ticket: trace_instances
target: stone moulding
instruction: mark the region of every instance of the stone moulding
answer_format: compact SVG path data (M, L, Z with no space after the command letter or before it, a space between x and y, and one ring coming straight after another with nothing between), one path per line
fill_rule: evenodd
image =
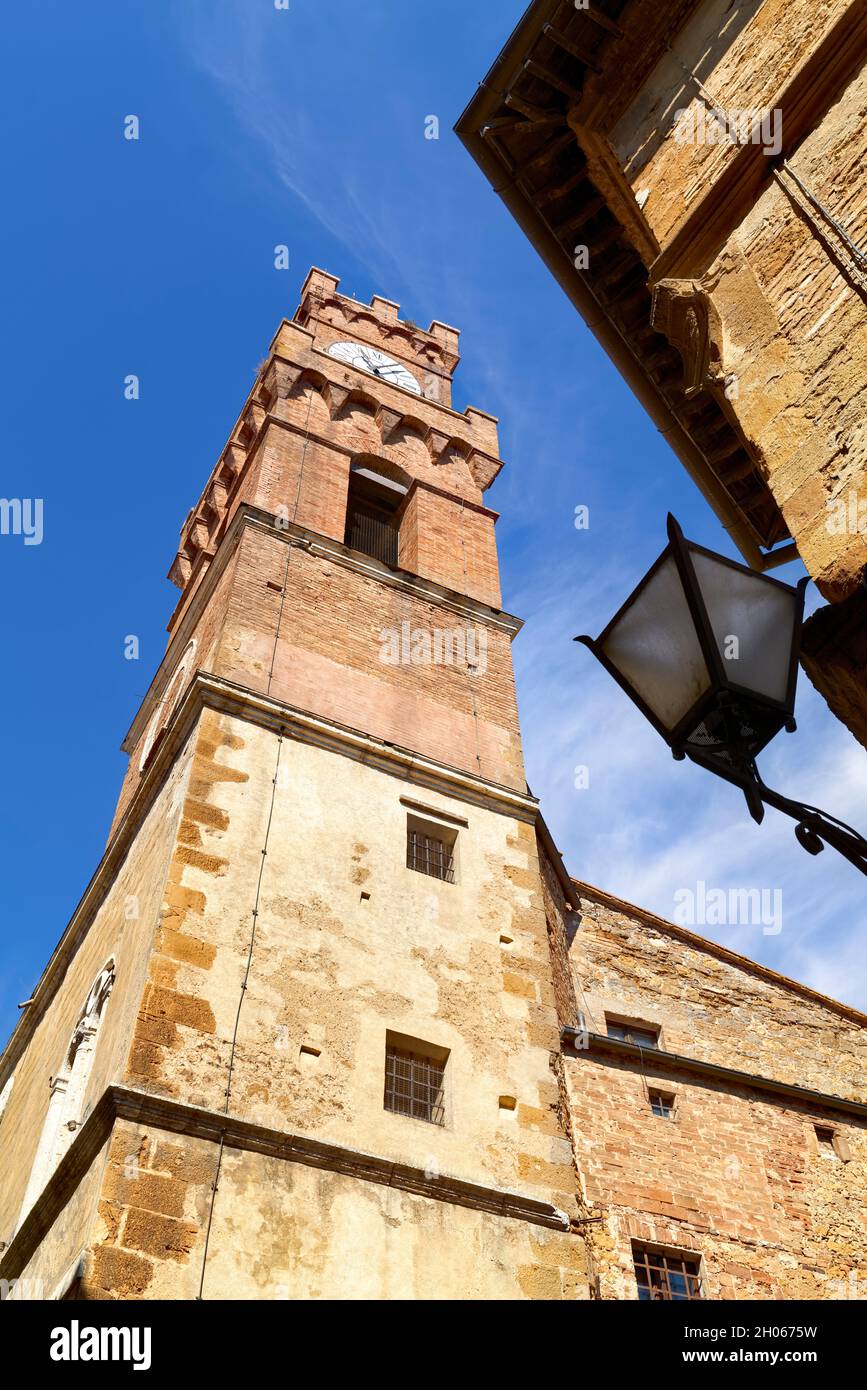
M689 1073L711 1080L725 1081L802 1103L807 1111L820 1107L852 1115L867 1121L867 1104L830 1094L818 1092L789 1083L657 1049L646 1048L601 1034L583 1032L569 1025L561 1030L564 1044L571 1049L566 1055L575 1056L580 1052L595 1051L640 1061L643 1066L678 1074ZM580 1047L575 1043L578 1037L581 1041Z
M18 1278L110 1138L115 1121L122 1120L205 1141L240 1151L251 1152L376 1183L437 1201L462 1206L566 1233L570 1232L570 1217L552 1204L511 1191L494 1188L450 1175L431 1176L422 1168L307 1136L267 1128L236 1117L114 1084L106 1089L0 1260L0 1279L11 1280Z
M129 805L45 969L27 1009L23 1013L0 1059L0 1087L12 1072L50 1001L67 965L88 932L93 917L168 772L183 749L204 707L255 723L295 739L343 754L422 786L531 824L538 818L538 799L482 778L273 699L244 687L201 671L196 674L154 754Z
M179 725L190 726L203 707L208 707L270 728L288 737L357 758L365 764L403 777L417 784L532 824L538 815L538 801L534 797L426 757L413 751L265 696L224 679L200 672L190 687L178 718Z
M293 522L277 523L277 517L249 503L241 503L198 588L186 607L136 715L121 745L123 751L130 753L155 707L163 687L171 677L178 651L183 649L192 634L220 576L240 541L244 529L248 526L268 531L275 539L307 550L358 572L371 575L391 587L402 589L424 600L431 600L466 620L483 623L514 638L524 625L519 618L450 589L436 581L415 576L406 571L394 570L372 558L353 551L344 544Z

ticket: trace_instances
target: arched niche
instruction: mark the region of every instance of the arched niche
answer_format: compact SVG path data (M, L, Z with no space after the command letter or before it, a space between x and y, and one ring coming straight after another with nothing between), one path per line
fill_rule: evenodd
M82 1005L65 1051L60 1071L51 1079L48 1106L17 1225L22 1223L67 1151L85 1117L86 1092L93 1066L99 1033L115 980L116 970L114 957L110 957L98 973Z

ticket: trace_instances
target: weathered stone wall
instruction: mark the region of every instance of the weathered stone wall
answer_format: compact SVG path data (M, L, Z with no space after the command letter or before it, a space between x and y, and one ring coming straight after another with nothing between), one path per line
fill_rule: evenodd
M322 1169L251 1152L224 1149L207 1254L204 1245L217 1160L217 1145L122 1122L116 1126L83 1293L86 1298L197 1298L201 1289L205 1299L509 1299L582 1299L588 1291L583 1244L576 1236Z
M843 238L783 172L782 183L765 177L759 197L742 194L741 219L711 262L702 266L699 281L723 324L721 375L728 380L726 407L753 449L807 567L826 598L834 602L855 591L867 561L867 306L867 276ZM801 180L856 245L862 245L867 224L867 69L850 81L793 151L781 94L849 8L852 0L826 0L821 4L772 0L732 8L719 0L700 5L609 134L634 191L643 193L642 212L663 253L694 206L708 196L741 152L741 145L707 137L714 99L722 112L779 111L787 158ZM697 132L692 141L675 136L675 112L689 111ZM703 96L687 73L696 72L706 92Z
M657 918L582 888L581 925L573 940L570 953L578 996L584 998L590 1030L605 1033L605 1013L635 1021L642 1019L661 1028L664 1050L781 1081L867 1102L865 1017L844 1005L836 1005L796 983L787 984L762 967Z
M664 247L690 209L735 157L737 146L731 143L690 143L674 139L671 127L677 112L686 112L699 123L710 107L689 74L694 72L707 92L724 112L759 111L774 107L779 96L852 0L751 0L733 7L729 0L704 0L677 33L672 43L610 133L610 138L635 192L650 190L642 211L659 244Z
M513 1192L576 1216L576 1183L560 1082L558 1028L550 975L545 904L533 825L489 805L465 802L331 751L285 738L238 718L204 710L192 739L183 782L173 781L176 824L156 805L172 860L162 865L163 903L151 952L138 943L137 958L147 970L132 1038L133 1000L119 984L109 1006L130 1047L125 1070L114 1045L101 1054L100 1087L114 1081L220 1113L227 1101L234 1118L331 1143L491 1191ZM285 1160L226 1150L212 1229L206 1296L286 1297L582 1298L589 1291L581 1236ZM83 1249L88 1251L85 1298L196 1297L218 1145L117 1120L110 1146L83 1173L21 1276L56 1283ZM394 1115L382 1107L386 1030L448 1049L444 1126ZM448 884L407 869L405 861L407 804L460 821L456 883Z
M737 393L730 405L747 438L752 442L804 562L825 597L834 603L857 590L867 557L867 278L852 279L852 261L838 235L829 229L788 181L785 190L775 182L767 188L702 280L721 318L724 331L723 371L736 377ZM803 181L856 242L863 242L867 221L867 122L867 69L854 80L793 157L792 164Z
M286 739L242 721L206 712L202 719L185 811L169 876L166 906L129 1062L129 1083L216 1109L224 1103L235 1022L257 908L256 931L232 1068L231 1112L267 1126L310 1133L425 1166L432 1160L467 1179L521 1189L564 1205L574 1190L568 1141L559 1129L552 1059L559 1047L533 827L484 807L469 806L330 752ZM442 1127L405 1119L382 1109L386 1029L448 1049L448 1122ZM406 868L406 808L402 796L468 821L459 832L457 883L444 883ZM501 1097L512 1097L515 1108L501 1108Z
M608 136L667 266L650 272L651 283L683 274L682 286L703 292L720 335L711 342L712 369L704 380L737 426L776 501L805 566L825 599L834 605L849 599L857 620L821 619L821 632L807 632L806 670L837 716L867 746L867 697L862 662L867 603L861 588L867 564L867 283L863 254L867 225L867 68L853 76L855 43L842 46L829 66L841 79L818 100L816 73L806 75L822 44L860 8L848 0L763 0L733 7L722 0L708 0L697 6L624 111L619 109L611 72L590 80L616 111ZM791 170L768 158L765 168L729 188L723 182L745 151L713 134L713 110L735 115L767 110L780 125L769 127ZM687 244L700 227L684 236L673 266L665 258L701 200L730 227L707 253ZM678 137L674 123L679 111L690 121L695 139ZM689 351L702 352L697 325ZM816 107L801 133L804 111ZM836 641L821 639L833 627Z
M867 1281L867 1122L833 1116L834 1130L847 1139L852 1157L847 1161L818 1152L814 1124L829 1124L829 1114L738 1086L688 1078L669 1071L646 1052L643 1071L632 1062L597 1058L591 1050L565 1060L578 1162L589 1210L607 1218L594 1233L594 1253L600 1273L603 1298L636 1298L631 1241L700 1253L705 1298L846 1298L851 1275ZM647 1088L659 1088L675 1097L676 1108L673 1120L652 1114Z
M83 1102L82 1119L93 1108L108 1083L117 1079L124 1068L137 1008L147 972L147 963L157 926L174 838L180 820L190 762L186 754L178 760L128 851L111 873L102 897L76 926L77 943L51 995L38 995L31 1015L25 1014L2 1059L1 1081L14 1072L14 1085L0 1125L0 1239L8 1243L15 1226L48 1108L50 1080L62 1072L72 1033L93 982L109 956L115 958L116 978L100 1027L93 1064ZM52 1254L45 1255L54 1269Z
M564 1069L576 1159L588 1213L605 1216L592 1230L593 1257L603 1298L635 1299L632 1241L695 1253L701 1258L705 1298L847 1298L867 1280L867 1120L801 1097L773 1094L747 1079L705 1078L646 1049L639 1059L610 1052L590 1039L588 1048L566 1049ZM660 1028L660 1050L844 1097L864 1099L865 1019L854 1012L773 977L771 973L684 932L582 887L582 920L570 951L577 993L591 1032L606 1034L606 1017ZM655 1089L674 1099L674 1118L653 1115L648 1092ZM836 1150L817 1144L816 1125L834 1130Z

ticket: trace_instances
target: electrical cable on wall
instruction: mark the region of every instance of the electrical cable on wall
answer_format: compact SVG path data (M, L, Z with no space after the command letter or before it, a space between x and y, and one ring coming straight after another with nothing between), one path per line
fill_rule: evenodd
M278 738L277 755L272 782L272 790L263 846L261 853L252 917L252 925L244 975L242 981L230 1049L229 1062L223 1109L223 1114L228 1116L241 1013L250 975L257 930L262 883L275 804L282 746L286 731L281 728ZM215 1174L212 1185L202 1262L198 1300L202 1299L215 1199L221 1173L225 1136L225 1129L221 1134Z
M223 1113L228 1115L241 1013L250 975L257 930L262 882L275 804L282 746L286 730L281 728L278 738L276 763L272 780L272 790L264 843L261 854L252 918L252 927L244 975L241 987L230 1049L228 1073L224 1100ZM225 1136L223 1130L220 1141L214 1179L212 1184L202 1261L198 1299L202 1299L215 1201L221 1175ZM285 598L292 550L292 543L287 543L286 561L276 624L266 693L270 694ZM293 524L297 518L304 467L309 439L312 404L315 387L311 386L305 425L305 433L292 516Z

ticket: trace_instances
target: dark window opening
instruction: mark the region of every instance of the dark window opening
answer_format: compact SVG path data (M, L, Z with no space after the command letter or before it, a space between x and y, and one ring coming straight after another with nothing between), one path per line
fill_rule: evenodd
M398 565L399 543L399 526L397 514L407 492L402 486L366 468L354 466L350 474L344 543L353 550L360 551L394 568Z
M407 867L449 883L455 883L454 848L456 837L445 830L440 834L433 833L422 825L416 824L409 820L407 828Z
M658 1048L659 1030L654 1028L638 1026L606 1019L607 1029L607 1035L612 1038L620 1040L639 1046L651 1048Z
M441 1126L445 1123L444 1093L444 1076L447 1054L428 1055L387 1042L386 1049L384 1108L394 1113L422 1120Z
M834 1142L834 1132L832 1128L818 1125L814 1126L819 1152L826 1156L837 1157Z
M700 1258L679 1253L655 1251L633 1243L633 1259L640 1301L681 1301L698 1300L702 1298L700 1275Z
M649 1097L652 1113L656 1116L668 1119L673 1119L675 1107L675 1098L673 1094L661 1092L656 1090L650 1090Z

